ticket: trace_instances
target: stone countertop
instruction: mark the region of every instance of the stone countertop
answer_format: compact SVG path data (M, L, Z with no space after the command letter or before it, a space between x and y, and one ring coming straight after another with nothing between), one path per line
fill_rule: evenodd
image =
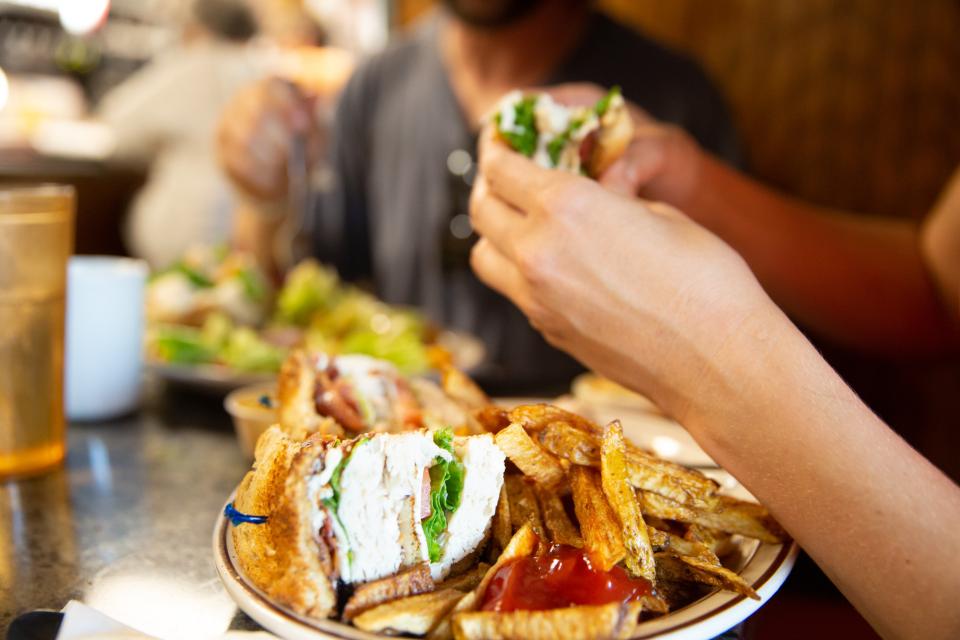
M243 477L250 463L241 452L220 398L169 391L153 393L139 414L103 423L71 424L68 429L69 448L66 464L52 474L0 483L0 631L4 632L15 615L37 608L60 609L71 599L79 599L130 626L163 637L209 637L229 629L257 629L257 625L238 610L218 581L211 549L212 529L227 497Z

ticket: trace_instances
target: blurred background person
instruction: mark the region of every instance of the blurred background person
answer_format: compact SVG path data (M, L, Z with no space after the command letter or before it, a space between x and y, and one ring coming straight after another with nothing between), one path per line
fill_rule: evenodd
M361 67L344 90L335 122L331 154L333 176L316 209L315 254L336 265L346 279L371 279L379 296L390 302L418 305L442 325L478 334L488 347L493 365L479 377L495 391L508 382L512 393L526 385L563 387L580 368L575 362L549 347L510 303L481 284L469 270L467 257L473 242L466 204L474 172L473 155L478 124L504 93L517 87L585 79L606 86L620 84L625 95L658 118L684 128L707 148L729 161L738 161L736 137L720 95L694 62L597 12L584 0L502 0L495 2L448 0L442 9L429 14L411 33ZM279 216L285 212L291 139L314 129L310 109L300 92L285 82L262 82L244 92L228 107L220 127L219 154L229 174L256 213L240 222L247 242L267 242Z
M149 164L147 181L134 199L126 223L125 236L129 250L159 268L175 260L192 244L221 242L228 237L233 203L230 189L215 159L214 134L219 113L236 91L266 72L263 57L247 45L258 32L254 14L244 0L192 0L180 43L157 57L102 98L97 115L112 128L116 142L115 157L121 160L134 160Z

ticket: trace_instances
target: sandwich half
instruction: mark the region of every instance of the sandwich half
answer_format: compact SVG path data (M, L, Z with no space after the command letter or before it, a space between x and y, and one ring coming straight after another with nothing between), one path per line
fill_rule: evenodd
M592 107L570 107L559 104L547 93L525 93L513 90L501 99L493 117L498 136L515 150L531 158L539 165L583 174L597 178L625 151L633 135L633 125L624 100L618 87L614 87Z
M352 436L359 433L387 431L393 432L423 428L433 429L449 426L460 432L478 432L482 430L473 417L472 408L447 395L440 387L426 379L405 377L389 362L362 355L331 355L300 350L293 352L283 364L278 380L279 417L281 425L288 434L301 440L314 433Z
M335 614L338 592L344 585L353 585L391 576L407 568L426 562L435 581L445 577L455 564L471 557L485 542L502 486L505 457L489 434L454 438L449 430L370 434L347 440L316 434L299 444L274 426L260 438L255 466L240 486L234 503L235 513L264 518L260 522L237 522L231 529L239 564L249 578L270 597L304 615L327 617Z

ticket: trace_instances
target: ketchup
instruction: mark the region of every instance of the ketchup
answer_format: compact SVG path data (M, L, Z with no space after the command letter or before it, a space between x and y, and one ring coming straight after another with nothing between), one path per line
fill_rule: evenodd
M509 612L519 610L544 610L569 607L575 605L600 605L616 602L625 603L653 593L650 582L642 578L632 578L619 566L605 572L594 567L585 552L572 546L553 544L544 553L515 559L504 564L496 572L487 587L481 609L487 611Z

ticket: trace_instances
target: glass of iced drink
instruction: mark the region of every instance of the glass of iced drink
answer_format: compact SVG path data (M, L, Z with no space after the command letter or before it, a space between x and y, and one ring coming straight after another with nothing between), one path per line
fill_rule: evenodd
M55 185L0 187L0 478L41 472L59 464L65 455L65 433L63 403L64 318L67 262L73 245L74 193L72 187Z

